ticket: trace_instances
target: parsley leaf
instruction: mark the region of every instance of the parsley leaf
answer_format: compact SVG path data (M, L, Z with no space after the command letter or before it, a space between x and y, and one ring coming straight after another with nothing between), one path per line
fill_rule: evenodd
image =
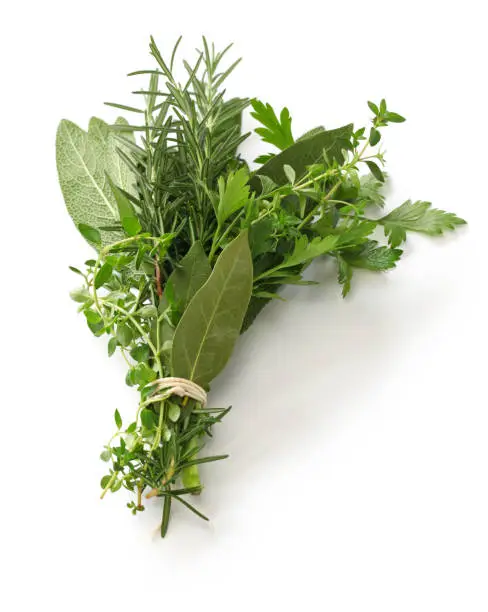
M458 218L455 214L432 208L430 202L417 201L413 203L409 199L384 217L377 221L384 226L385 235L388 237L389 243L392 247L399 246L406 238L406 231L414 231L424 233L430 235L440 235L447 230L454 230L457 225L461 225L466 223L464 219Z
M294 140L291 129L291 118L288 110L285 106L281 111L279 120L270 104L266 104L254 98L251 102L254 111L250 114L265 127L256 129L255 132L260 135L263 141L274 145L281 150L283 150L294 144Z
M341 256L350 266L376 271L382 271L396 267L396 262L400 259L403 250L395 248L390 248L386 246L378 246L378 241L370 240L359 248L342 251Z
M226 180L222 176L218 178L219 199L216 213L219 224L220 225L231 215L239 209L243 207L249 198L249 193L250 189L248 184L249 176L246 168L243 167L236 171L229 174Z
M323 238L315 238L309 242L305 235L302 235L296 240L293 252L288 256L280 267L290 267L301 264L326 253L332 250L335 246L337 242L337 236L330 235Z
M384 183L378 180L371 174L360 176L360 183L358 197L358 201L367 205L372 205L380 207L384 206L385 199L382 191L384 187ZM382 174L386 177L385 173Z

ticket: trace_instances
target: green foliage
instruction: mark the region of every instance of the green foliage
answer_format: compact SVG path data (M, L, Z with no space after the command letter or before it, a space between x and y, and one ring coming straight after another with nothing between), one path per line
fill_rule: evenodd
M343 149L350 147L350 140L352 132L352 124L335 130L321 131L310 137L296 142L281 153L273 157L257 170L250 184L253 189L259 192L261 187L256 175L269 177L278 185L284 185L289 182L284 171L284 166L288 165L293 168L297 177L302 178L308 167L322 159L326 155L328 162L344 162Z
M406 238L406 232L411 231L423 233L430 235L441 235L444 231L453 230L458 226L466 223L464 220L452 213L448 213L431 207L431 203L420 201L413 202L408 200L378 221L383 225L385 233L391 246L395 247L401 244Z
M196 241L187 253L181 260L178 265L173 271L168 283L173 288L175 301L184 309L188 304L194 295L206 281L210 275L212 270L207 256L200 241Z
M278 149L283 150L291 146L294 142L291 127L291 118L287 107L283 108L278 119L271 105L262 102L254 98L251 102L252 107L255 111L250 114L265 127L261 128L256 128L255 132L260 135L263 141L275 145Z
M194 296L188 305L175 332L172 354L172 375L191 380L205 388L223 368L231 355L236 340L239 334L252 290L252 262L247 233L243 231L221 254L208 280Z
M231 171L226 179L220 176L218 180L219 198L216 212L219 225L220 226L234 213L245 205L249 197L249 193L250 189L248 183L249 179L249 175L246 168L241 168L235 172Z
M108 103L131 114L133 120L118 119L112 127L93 117L86 132L64 119L57 130L56 152L59 180L68 210L81 234L97 251L95 259L88 259L83 267L71 267L82 286L70 293L92 334L106 340L109 357L118 352L127 365L126 383L140 394L136 415L125 428L118 410L114 415L116 432L102 450L101 459L107 463L108 473L101 479L102 497L123 487L138 497L127 505L134 514L143 510L143 492L163 499L161 534L166 534L173 501L180 503L201 518L206 519L184 496L202 491L198 464L224 459L226 455L198 456L208 436L230 409L209 408L155 381L171 376L187 378L207 388L227 363L239 334L249 327L266 304L281 299L282 286L316 284L303 278L304 271L315 259L334 258L343 295L349 293L355 268L384 272L394 267L403 253L398 248L410 230L435 235L465 222L454 215L431 208L428 202L408 202L378 219L384 204L384 155L377 147L384 141L383 127L404 121L404 117L389 110L385 101L368 103L373 115L370 125L329 130L317 126L294 141L289 112L285 107L278 116L269 104L252 99L252 115L262 125L256 129L263 141L281 150L276 154L265 153L257 158L262 165L254 173L236 151L249 134L241 134L242 114L251 101L244 98L225 99L223 85L239 61L225 65L228 48L219 52L204 39L193 63L182 61L187 76L183 83L173 75L178 43L167 60L151 38L150 51L156 66L132 74L147 75L148 86L135 92L136 103ZM382 226L391 246L374 241L378 226Z
M341 256L344 261L351 266L376 271L381 271L393 268L402 255L402 250L395 248L390 248L386 246L378 246L378 241L370 240L358 248L346 250L341 252Z
M56 140L56 157L59 180L68 211L82 234L89 242L98 244L99 240L94 240L82 227L93 227L100 231L102 244L106 245L123 238L123 234L116 229L102 230L104 226L116 225L120 222L117 206L108 181L107 174L122 188L129 192L134 190L135 177L117 152L117 144L114 131L100 119L92 118L87 133L70 121L62 120L59 125ZM116 124L123 129L126 125L125 120L119 119Z
M323 238L314 238L313 240L309 241L306 236L302 236L296 240L294 249L291 253L279 267L293 267L307 262L333 250L338 240L337 236L327 236Z

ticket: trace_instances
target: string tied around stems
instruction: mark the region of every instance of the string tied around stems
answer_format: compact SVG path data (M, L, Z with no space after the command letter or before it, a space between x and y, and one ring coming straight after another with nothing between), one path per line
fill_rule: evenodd
M154 395L161 391L164 396L168 397L172 395L177 395L181 397L188 397L193 399L205 407L207 402L207 394L203 388L196 383L185 378L171 377L165 377L155 380L147 386L152 388L151 396L145 401L150 402L158 401Z
M207 402L207 394L204 389L194 382L184 378L174 377L164 377L153 381L148 387L152 388L151 396L143 403L147 405L159 400L163 400L172 395L177 395L184 398L191 398L197 401L204 408ZM158 488L154 488L145 496L148 499L158 494ZM160 394L157 392L163 392Z

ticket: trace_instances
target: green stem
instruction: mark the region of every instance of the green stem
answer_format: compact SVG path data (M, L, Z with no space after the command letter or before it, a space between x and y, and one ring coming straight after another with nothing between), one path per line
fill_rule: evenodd
M171 495L165 495L164 498L163 510L161 528L161 537L164 538L167 532L170 517L171 507L171 503L172 499ZM168 484L164 489L169 492L171 488Z
M184 488L200 488L201 490L202 486L199 474L198 465L192 465L188 467L183 469L181 478ZM196 449L199 445L199 439L197 435L190 440L188 447L188 450ZM192 457L195 458L195 455Z

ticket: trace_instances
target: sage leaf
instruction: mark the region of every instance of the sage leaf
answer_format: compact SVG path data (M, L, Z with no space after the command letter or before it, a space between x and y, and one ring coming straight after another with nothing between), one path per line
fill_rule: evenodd
M251 295L253 280L253 265L248 240L248 234L245 230L227 246L219 257L209 278L191 300L180 321L174 335L172 357L172 371L174 376L183 377L193 381L202 386L207 386L216 375L223 369L231 354L236 340L239 334Z
M124 147L116 141L114 132L100 119L92 118L87 133L69 120L62 120L59 125L56 138L56 159L60 185L69 213L82 234L92 245L98 246L89 233L81 231L80 224L95 228L117 224L120 220L117 204L107 179L107 175L119 186L126 191L134 193L135 177L123 162L117 151L117 147ZM101 242L104 246L125 238L123 232L101 230ZM123 124L124 120L119 118L118 123Z

